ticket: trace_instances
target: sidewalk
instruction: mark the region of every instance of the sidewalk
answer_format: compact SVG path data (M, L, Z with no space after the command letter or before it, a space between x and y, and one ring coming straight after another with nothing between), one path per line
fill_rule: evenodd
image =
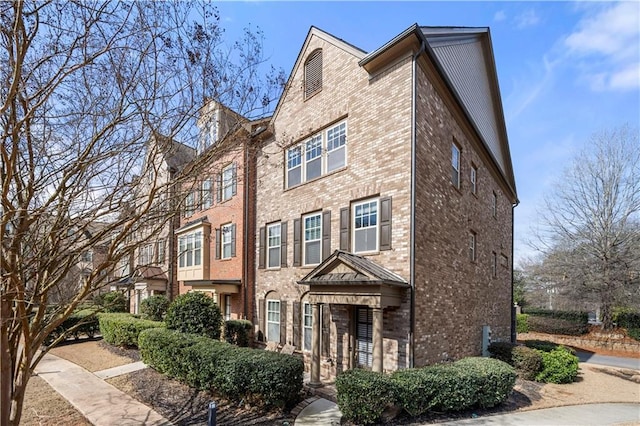
M36 367L35 372L68 401L92 423L97 426L128 425L132 426L149 425L171 425L169 421L153 410L104 381L101 377L111 377L145 367L142 363L129 364L100 372L92 373L77 365L51 354L46 354L42 360Z

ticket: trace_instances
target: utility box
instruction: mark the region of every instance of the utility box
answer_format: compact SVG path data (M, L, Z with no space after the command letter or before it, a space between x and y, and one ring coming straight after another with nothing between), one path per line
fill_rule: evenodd
M489 357L490 355L488 348L491 343L491 329L489 325L484 325L482 329L482 356L485 357Z

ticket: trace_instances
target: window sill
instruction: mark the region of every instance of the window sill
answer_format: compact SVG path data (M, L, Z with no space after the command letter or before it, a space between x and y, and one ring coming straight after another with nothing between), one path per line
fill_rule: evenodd
M290 187L284 189L283 191L286 192L303 186L323 179L330 176L348 169L348 165L345 165L332 171L312 179Z

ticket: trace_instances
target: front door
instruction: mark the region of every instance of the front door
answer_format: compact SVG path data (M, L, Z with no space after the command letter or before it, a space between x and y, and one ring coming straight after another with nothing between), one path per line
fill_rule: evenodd
M372 363L373 347L372 341L373 331L373 313L372 309L365 307L357 307L355 312L356 318L356 328L355 332L356 338L356 358L358 367L371 367Z

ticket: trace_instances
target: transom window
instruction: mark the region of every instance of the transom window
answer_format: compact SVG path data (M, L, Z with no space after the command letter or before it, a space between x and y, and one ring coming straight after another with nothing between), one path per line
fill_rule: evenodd
M378 250L378 199L355 203L353 206L353 242L354 252L369 252Z
M452 173L451 180L452 178L452 183L456 188L460 188L460 150L458 146L454 143L452 146L452 155L451 159L452 165Z
M303 248L304 254L303 256L305 265L310 265L319 264L321 260L321 248L322 226L322 222L321 213L308 215L303 218L304 224L304 243Z
M341 168L346 165L346 134L347 132L346 121L318 133L301 143L291 147L286 152L286 187L290 188L300 184L317 178L325 174Z
M266 329L266 337L267 341L280 342L280 300L269 300L269 298L266 302L266 320L267 324Z
M306 99L319 92L322 90L322 49L315 49L309 56L304 66L304 95Z
M202 248L203 234L201 230L197 232L180 236L178 240L179 257L178 266L181 267L188 267L201 265L202 257Z
M276 268L280 267L281 261L281 223L276 223L267 226L267 242L268 248L267 252L268 262L268 268Z
M312 339L312 305L308 302L304 302L303 305L303 350L307 351L311 351Z
M232 258L232 232L233 224L228 224L221 227L221 255L222 259Z

